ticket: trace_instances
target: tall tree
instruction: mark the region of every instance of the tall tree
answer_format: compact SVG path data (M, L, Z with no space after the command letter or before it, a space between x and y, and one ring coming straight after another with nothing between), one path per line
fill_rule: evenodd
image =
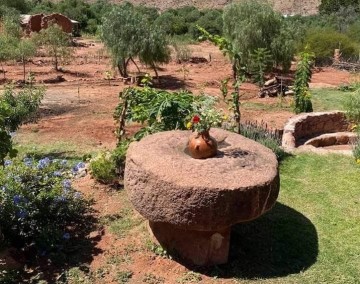
M31 39L28 39L24 38L26 39L21 39L18 43L14 52L14 57L18 60L22 62L23 66L23 77L24 83L26 80L26 65L27 61L35 55L36 51L36 47L34 43Z
M289 41L291 34L282 32L284 25L284 21L282 15L274 11L270 5L256 0L252 1L246 0L243 2L227 6L224 11L224 35L233 45L237 52L241 52L241 58L242 64L247 66L251 61L251 55L259 48L264 48L270 51L273 56L273 60L274 64L280 64L284 67L288 67L294 54L294 48L290 47L279 50L279 42L285 44L294 45L294 41Z
M353 8L359 8L359 5L360 1L358 0L322 0L320 5L319 8L320 13L329 14L336 12L340 9L340 8L345 7L353 6Z
M151 17L144 16L142 10L138 10L128 3L114 8L103 20L102 31L102 38L105 44L111 53L114 65L118 68L120 75L124 77L128 77L128 65L130 61L134 61L134 58L138 57L142 63L152 67L156 70L156 64L168 62L170 54L166 38L160 27L155 26L149 19Z
M59 63L69 60L73 55L74 49L70 46L71 40L69 35L63 31L61 27L56 24L52 24L46 29L41 30L36 36L35 40L40 44L44 46L48 53L48 55L52 57L55 70L58 71L59 69Z

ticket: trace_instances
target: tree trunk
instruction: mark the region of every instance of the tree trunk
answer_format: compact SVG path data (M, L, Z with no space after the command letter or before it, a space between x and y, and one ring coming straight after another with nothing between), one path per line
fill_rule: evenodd
M126 95L122 98L123 100L123 108L120 115L119 119L119 123L118 140L118 144L122 139L122 138L125 134L125 128L126 114L128 106L128 101Z
M124 65L122 62L117 64L118 70L120 74L120 77L121 75L124 79L125 77L125 75L123 69L123 65Z
M55 60L55 70L58 71L58 57L56 54L54 58Z
M3 62L0 63L1 65L2 71L3 73L3 77L5 81L6 77L6 76L3 64Z
M23 71L24 85L26 82L26 65L25 67L26 63L26 62L24 58L22 58L23 66Z
M233 66L233 75L235 82L235 90L233 94L233 98L234 116L237 128L237 133L240 134L241 134L241 120L240 99L240 86L239 76L240 71L238 67L236 61Z
M155 73L155 78L158 79L159 79L159 77L158 72L154 63L153 62L151 66Z
M130 59L136 67L138 71L139 74L141 71L136 63L131 56Z

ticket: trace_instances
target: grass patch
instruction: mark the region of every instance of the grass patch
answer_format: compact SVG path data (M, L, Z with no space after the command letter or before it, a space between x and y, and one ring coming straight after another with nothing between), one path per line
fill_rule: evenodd
M39 144L30 142L26 142L22 141L19 144L19 140L15 137L15 148L19 151L19 155L29 155L38 158L48 157L68 159L71 160L82 160L83 156L87 154L82 148L70 142L59 141L52 143L47 143Z
M344 110L344 104L346 100L351 94L351 92L347 92L341 91L337 89L312 89L311 92L314 111L321 111L340 110Z
M286 158L280 166L281 178L281 189L278 202L272 210L257 220L244 224L235 225L231 236L230 263L212 270L208 275L223 278L237 278L241 284L246 279L258 280L262 283L299 283L303 284L322 283L357 283L360 278L360 222L360 193L359 189L360 179L360 167L355 164L352 158L334 155L330 156L301 155Z
M284 111L292 111L292 108L287 98L282 104L279 97L279 101L276 103L271 104L267 103L251 102L244 102L241 104L242 108L250 110L254 110L270 112Z

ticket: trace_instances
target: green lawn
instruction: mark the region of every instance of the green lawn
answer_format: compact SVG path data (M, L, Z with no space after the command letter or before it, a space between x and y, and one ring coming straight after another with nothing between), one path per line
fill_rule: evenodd
M301 155L287 158L280 167L281 175L281 190L277 205L267 214L261 218L248 224L236 226L232 235L231 262L215 272L219 277L237 278L241 284L246 279L260 280L254 282L269 283L360 283L360 169L351 158L336 155L330 156Z
M344 110L344 102L345 102L347 97L348 97L353 93L349 92L345 92L335 89L312 89L311 92L314 111L319 111L340 110Z

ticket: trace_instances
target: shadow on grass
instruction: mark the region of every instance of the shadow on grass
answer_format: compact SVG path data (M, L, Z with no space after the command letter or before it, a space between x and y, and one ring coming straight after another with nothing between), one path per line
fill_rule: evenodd
M291 274L296 274L308 269L316 262L318 253L318 238L316 228L305 216L291 208L282 204L277 203L272 210L257 220L248 223L235 225L232 230L230 251L228 264L219 266L206 271L198 271L211 276L217 276L220 278L233 278L246 279L267 278L284 277Z

